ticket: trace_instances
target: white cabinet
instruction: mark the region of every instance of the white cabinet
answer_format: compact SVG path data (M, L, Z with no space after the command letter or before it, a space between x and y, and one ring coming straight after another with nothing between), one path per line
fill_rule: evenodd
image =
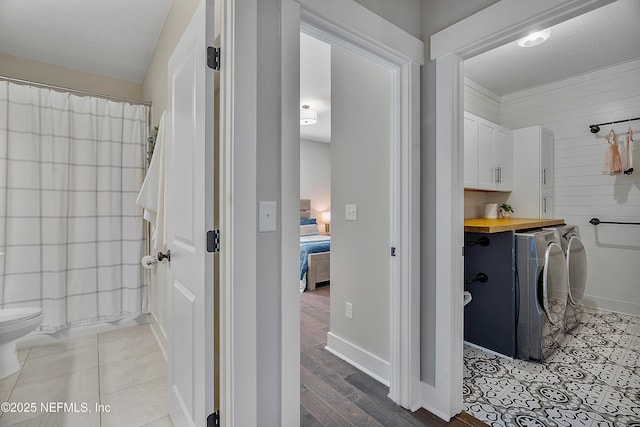
M478 117L466 112L464 114L464 188L478 188Z
M510 130L470 113L464 112L464 185L466 189L473 189L495 191L512 191L512 134Z
M554 152L554 140L552 132L539 126L526 127L528 128L517 129L513 131L513 191L508 201L513 207L518 217L539 218L553 218L554 210Z

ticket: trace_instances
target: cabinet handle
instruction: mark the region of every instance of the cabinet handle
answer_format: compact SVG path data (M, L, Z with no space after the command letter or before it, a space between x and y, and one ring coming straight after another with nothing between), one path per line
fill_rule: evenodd
M502 183L502 168L500 167L498 168L499 172L499 183Z
M547 213L547 197L544 197L543 200L543 213Z
M495 181L496 183L500 183L501 181L501 169L500 167L496 167L495 170Z
M547 182L546 177L546 168L544 168L543 171L543 184L545 185L547 184L546 180Z

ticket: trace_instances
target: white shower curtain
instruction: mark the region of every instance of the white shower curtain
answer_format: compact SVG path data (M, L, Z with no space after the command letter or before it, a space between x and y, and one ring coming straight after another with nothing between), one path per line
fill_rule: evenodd
M147 130L147 107L91 97L81 97L57 91L2 81L0 85L0 252L6 252L0 259L0 308L35 306L43 308L44 320L39 331L50 333L70 327L135 316L147 311L147 287L140 263L145 245L142 211L134 202L143 180Z

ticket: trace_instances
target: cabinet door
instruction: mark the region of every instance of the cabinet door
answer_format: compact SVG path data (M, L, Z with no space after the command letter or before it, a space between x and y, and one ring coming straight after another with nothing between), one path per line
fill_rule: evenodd
M554 143L553 134L544 129L541 129L540 141L541 159L541 187L543 192L553 192L554 182Z
M465 112L464 117L464 188L477 189L478 187L478 117Z
M491 123L480 118L478 121L478 188L488 190L496 190L496 169L494 161L494 154L495 126Z
M552 191L546 191L541 193L540 206L540 218L545 218L552 219L554 215L554 197Z
M499 127L495 129L494 159L496 170L496 190L507 191L511 191L513 178L512 172L513 158L512 135L511 131L505 128Z

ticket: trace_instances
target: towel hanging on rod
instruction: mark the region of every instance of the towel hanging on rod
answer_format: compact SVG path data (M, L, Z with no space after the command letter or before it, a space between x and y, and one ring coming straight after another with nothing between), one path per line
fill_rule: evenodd
M618 146L618 138L614 130L612 128L609 133L605 137L608 144L605 156L605 160L603 166L602 173L604 174L615 175L619 174L623 171L621 158Z
M633 137L633 133L630 124L626 134L625 143L625 159L623 171L624 175L630 175L634 172L633 163L633 152L634 146Z

